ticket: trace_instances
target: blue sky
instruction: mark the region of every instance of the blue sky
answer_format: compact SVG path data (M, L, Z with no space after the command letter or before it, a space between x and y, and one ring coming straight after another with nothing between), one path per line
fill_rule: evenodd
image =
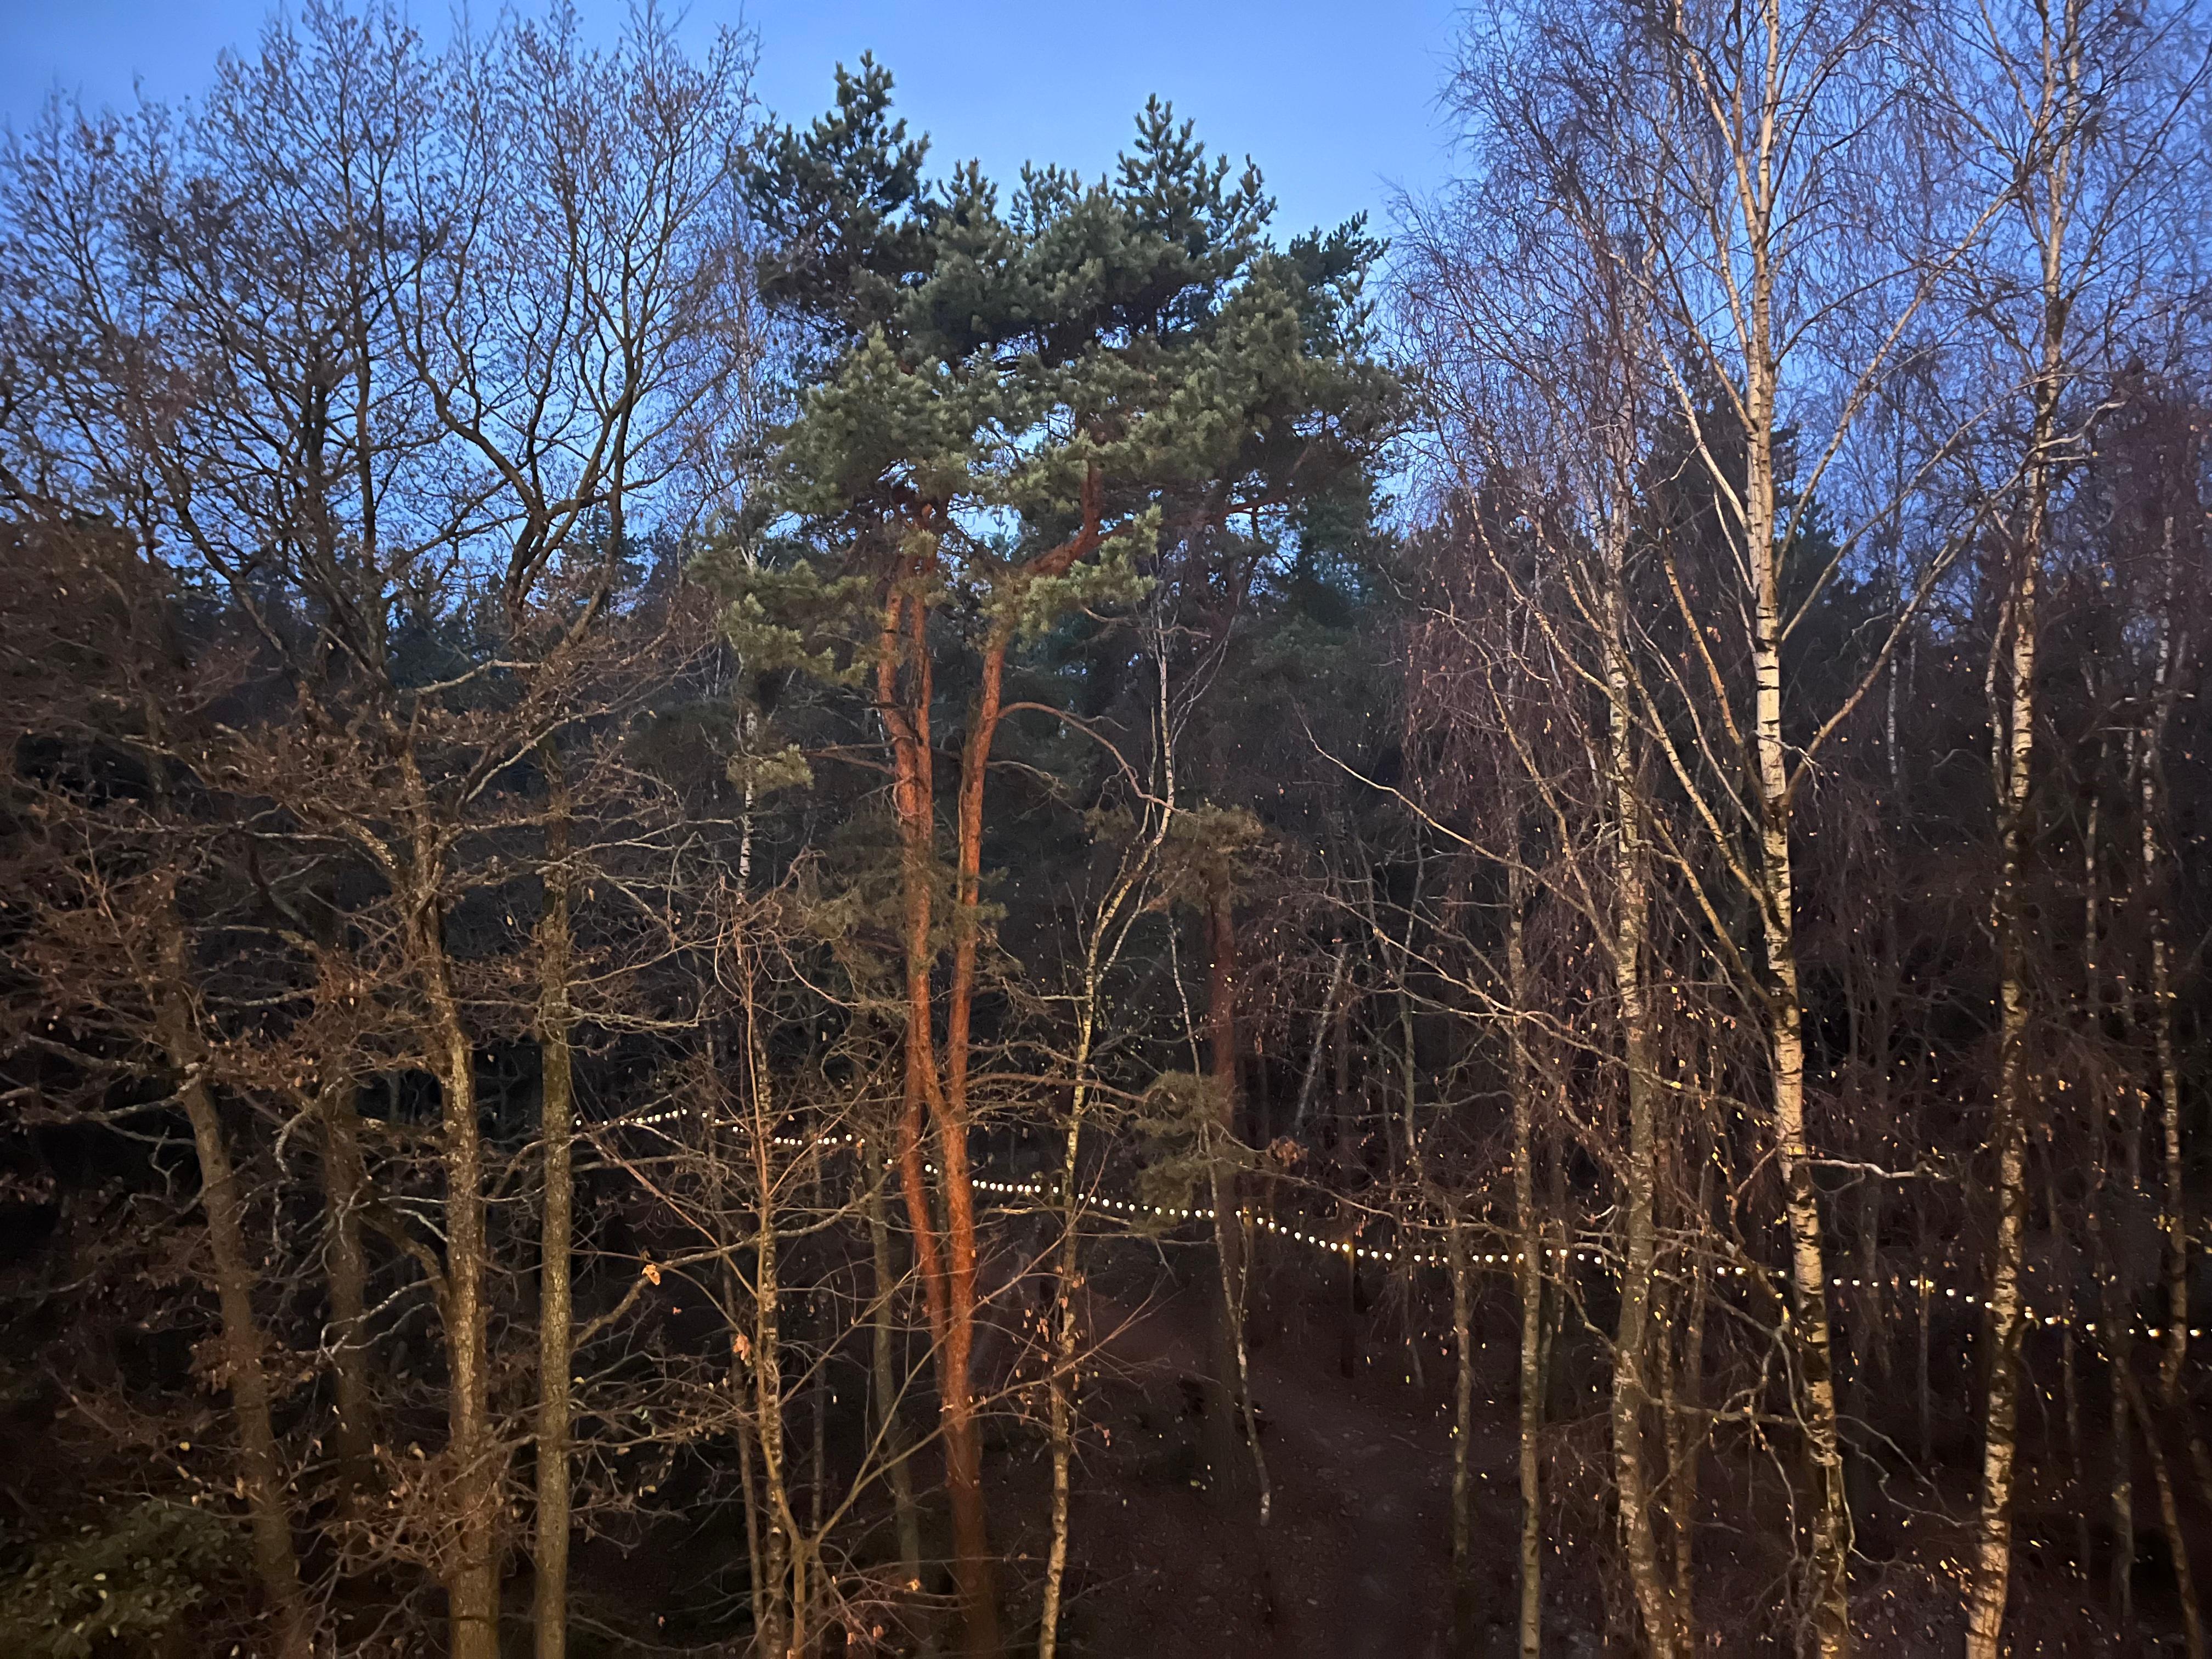
M685 34L703 40L718 23L749 21L763 40L759 92L784 117L809 117L828 102L833 64L872 49L898 77L900 106L913 125L931 132L937 164L977 156L992 173L1010 179L1025 157L1097 173L1115 155L1147 94L1168 96L1212 147L1258 161L1279 204L1282 231L1338 221L1364 208L1382 222L1394 187L1424 190L1444 177L1448 158L1434 100L1455 31L1453 0L1121 0L1112 6L971 0L696 0L684 12ZM156 100L179 101L198 92L222 47L251 45L268 7L256 0L0 0L0 117L21 127L57 85L95 104L130 102L135 79ZM625 12L624 0L580 0L586 20L611 29ZM444 4L416 4L410 11L428 35L441 36L450 11Z

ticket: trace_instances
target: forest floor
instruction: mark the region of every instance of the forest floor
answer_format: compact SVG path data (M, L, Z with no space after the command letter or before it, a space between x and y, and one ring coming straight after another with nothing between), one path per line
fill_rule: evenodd
M1474 1628L1455 1652L1449 1643L1452 1361L1447 1330L1406 1327L1436 1299L1369 1279L1357 1295L1340 1264L1278 1257L1255 1272L1249 1320L1251 1385L1273 1497L1267 1526L1241 1442L1226 1479L1206 1462L1213 1279L1202 1246L1128 1242L1097 1249L1079 1316L1097 1361L1084 1377L1061 1659L1506 1659L1517 1654L1516 1322L1504 1286L1478 1298L1473 1435ZM1914 1422L1857 1424L1854 1618L1868 1659L1952 1659L1963 1645L1963 1576L1979 1437L1964 1406L1936 1413L1926 1462L1898 1449L1919 1439ZM2145 1468L2136 1471L2136 1630L2118 1637L2105 1610L2112 1547L2099 1494L2066 1489L2057 1407L2041 1397L2020 1499L2008 1634L2011 1659L2145 1659L2183 1650L2173 1577ZM1546 1659L1628 1656L1607 1490L1603 1345L1561 1335L1545 1451L1543 1636ZM1790 1619L1792 1540L1802 1525L1782 1468L1787 1444L1736 1432L1717 1442L1700 1470L1695 1652L1729 1659L1793 1655L1802 1634ZM1034 1654L1048 1534L1049 1464L1031 1399L1012 1402L986 1434L988 1503L1010 1654ZM742 1594L743 1510L725 1501L708 1513L678 1502L686 1523L648 1548L586 1548L581 1573L627 1609L699 1604L702 1583ZM950 1635L946 1525L939 1493L922 1512L939 1635ZM993 1298L1009 1327L1037 1317L1042 1282L1014 1270ZM1963 1350L1946 1353L1937 1401L1972 1398ZM724 1604L666 1638L694 1652L729 1615ZM922 1632L879 1630L860 1650L914 1654ZM2212 1505L2184 1490L2185 1531L2212 1539ZM2081 1448L2085 1469L2103 1470L2109 1453L2093 1438Z
M1088 1310L1092 1329L1104 1334L1104 1377L1090 1387L1091 1435L1072 1508L1070 1595L1063 1650L1078 1656L1279 1655L1285 1659L1427 1659L1445 1653L1450 1528L1449 1420L1441 1412L1443 1355L1415 1382L1404 1343L1361 1352L1345 1376L1344 1313L1332 1317L1326 1295L1291 1296L1258 1317L1249 1368L1272 1493L1270 1523L1260 1526L1256 1484L1248 1465L1224 1483L1205 1464L1203 1415L1210 1329L1207 1280L1135 1306L1095 1295ZM1513 1535L1513 1440L1495 1408L1484 1402L1472 1463L1478 1474L1480 1535ZM1496 1608L1496 1651L1510 1651L1510 1550L1486 1575L1484 1609ZM1042 1531L1024 1516L1024 1545L1042 1542Z
M1085 1441L1072 1505L1071 1560L1061 1651L1071 1659L1488 1659L1516 1655L1517 1509L1511 1342L1492 1341L1474 1393L1475 1630L1456 1655L1448 1647L1451 1363L1439 1333L1429 1332L1417 1367L1399 1322L1383 1312L1354 1316L1342 1280L1304 1268L1270 1279L1255 1311L1249 1372L1273 1494L1271 1522L1262 1528L1249 1467L1224 1488L1206 1466L1203 1413L1210 1336L1209 1279L1126 1301L1095 1290L1086 1316L1101 1342L1102 1376L1085 1385ZM1865 1651L1907 1658L1957 1653L1962 1635L1956 1575L1970 1492L1942 1492L1894 1486L1887 1519L1868 1518L1856 1580ZM2155 1537L2138 1575L2139 1632L2118 1639L2033 1493L2024 1493L2010 1634L2017 1659L2158 1655L2180 1650ZM1786 1654L1795 1633L1765 1627L1750 1608L1773 1608L1790 1524L1778 1489L1753 1473L1734 1478L1716 1465L1705 1493L1735 1524L1700 1531L1698 1650L1720 1655ZM1567 1659L1629 1651L1608 1640L1601 1515L1547 1516L1544 1651ZM1024 1604L1033 1608L1047 1538L1043 1459L1002 1461L1002 1490L992 1497ZM1592 1398L1582 1415L1601 1426L1602 1406Z

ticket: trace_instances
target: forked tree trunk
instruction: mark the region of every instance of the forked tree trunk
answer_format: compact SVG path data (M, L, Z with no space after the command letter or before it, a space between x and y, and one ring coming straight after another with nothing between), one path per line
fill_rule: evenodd
M932 976L935 954L931 938L934 794L930 724L932 684L923 599L896 583L888 602L877 669L878 712L890 737L894 767L894 805L901 836L907 1008L904 1097L899 1128L901 1177L931 1333L954 1538L954 1571L962 1608L963 1644L971 1659L994 1659L1000 1649L994 1565L988 1542L969 1370L974 1316L974 1216L967 1170L965 1122L951 1122L936 1060ZM936 1122L945 1223L937 1220L922 1146L926 1126ZM911 661L913 688L910 700L901 695L899 666L902 653ZM954 1280L964 1252L966 1295L958 1295ZM918 581L925 572L917 560L901 578Z
M893 753L894 808L901 835L908 1013L905 1100L901 1122L900 1170L933 1335L965 1649L972 1659L994 1659L1000 1649L994 1559L988 1542L971 1372L976 1310L976 1230L968 1147L969 1033L981 939L980 884L985 784L1002 704L1004 671L1014 624L1010 613L994 622L983 655L978 702L963 747L957 810L952 966L941 1073L935 1048L931 891L935 833L931 708L933 686L923 586L936 572L937 507L924 506L908 529L914 550L898 560L885 602L876 666L876 704ZM1076 536L1008 574L1012 585L1061 575L1102 544L1101 476L1094 465L1082 489L1083 526ZM936 1126L942 1224L933 1209L921 1144L925 1119Z
M968 1091L970 1025L981 933L980 887L986 784L996 732L1003 716L1003 678L1015 623L1010 612L994 623L984 649L976 710L963 745L957 817L953 966L948 993L943 1089L935 1099L948 1255L945 1359L942 1372L956 1559L968 1648L975 1659L994 1659L1000 1650L994 1562L988 1540L981 1480L981 1443L974 1416L971 1370L976 1307L976 1232L967 1139L970 1109ZM1008 580L1018 586L1061 575L1102 544L1101 476L1095 464L1087 471L1081 492L1082 525L1076 535L1013 572ZM921 603L912 602L909 636L915 658L924 675L916 730L927 723L927 645ZM931 804L925 794L915 803L927 811Z

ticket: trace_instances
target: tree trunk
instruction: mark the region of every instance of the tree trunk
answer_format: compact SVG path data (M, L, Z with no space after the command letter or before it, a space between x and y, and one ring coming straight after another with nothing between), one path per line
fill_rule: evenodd
M2111 1364L2112 1471L2110 1494L2113 1538L2110 1577L2110 1608L2115 1629L2124 1635L2133 1624L2132 1580L2136 1553L2132 1486L2133 1459L2126 1384L2117 1360ZM2108 1338L2107 1347L2124 1338L2117 1334Z
M1473 1655L1477 1650L1478 1588L1474 1555L1471 1458L1474 1358L1472 1308L1472 1274L1457 1202L1446 1198L1445 1237L1451 1289L1455 1361L1451 1486L1452 1532L1450 1618L1451 1649L1455 1655Z
M1620 1529L1638 1613L1652 1659L1674 1659L1680 1643L1680 1618L1660 1559L1650 1501L1645 1417L1652 1397L1648 1381L1660 1163L1659 1090L1653 1068L1652 1024L1643 962L1648 921L1648 879L1632 745L1626 647L1624 532L1610 529L1605 570L1607 636L1604 642L1608 708L1606 785L1610 801L1615 911L1609 951L1613 990L1622 1035L1629 1121L1629 1141L1623 1194L1623 1254L1609 1407L1613 1469ZM1516 915L1508 949L1519 946Z
M473 1043L454 991L444 934L443 896L439 886L446 854L434 826L428 788L412 754L403 750L401 760L408 810L413 820L413 874L406 939L428 1006L431 1063L441 1090L441 1150L445 1177L446 1262L441 1315L447 1369L448 1437L442 1470L448 1534L441 1574L447 1594L450 1659L499 1659L501 1460L494 1438L489 1407L490 1370L484 1285L488 1255L481 1133L473 1068Z
M453 991L443 945L441 905L428 892L416 898L414 942L429 1002L443 1100L441 1136L446 1187L446 1291L442 1320L448 1372L448 1437L445 1475L452 1535L442 1574L447 1592L452 1659L498 1659L500 1468L489 1410L490 1372L484 1291L487 1246L480 1131L473 1073L473 1047Z
M179 1092L191 1128L202 1178L201 1197L217 1289L223 1371L240 1443L240 1481L248 1509L252 1556L257 1578L276 1622L277 1649L283 1659L310 1659L314 1635L292 1538L284 1474L271 1415L271 1391L264 1358L265 1340L252 1309L253 1272L246 1241L243 1204L189 1013L185 940L173 892L162 894L159 917L161 982L157 1018L164 1049L182 1079Z
M2083 1455L2075 1328L2077 1316L2067 1280L2062 1278L2057 1283L2057 1315L2060 1323L2062 1406L2068 1458L2069 1486L2075 1501L2075 1570L2086 1583L2091 1559L2090 1516ZM2042 1160L2045 1203L2054 1235L2061 1231L2061 1212L2057 1180L2047 1155Z
M754 1390L754 1430L761 1455L767 1535L761 1575L766 1582L759 1599L758 1644L764 1659L780 1659L804 1651L805 1609L799 1570L799 1529L791 1504L781 1386L780 1259L774 1150L775 1121L752 1003L750 963L741 973L748 1081L750 1151L757 1206L751 1370Z
M1332 1021L1335 1017L1348 956L1348 944L1340 941L1334 954L1330 978L1322 1006L1316 1017L1312 1044L1302 1077L1287 1135L1293 1140L1302 1139L1306 1133L1313 1096L1323 1060Z
M1351 994L1340 995L1334 1007L1332 1030L1332 1104L1336 1163L1348 1174L1355 1150L1356 1127L1351 1079Z
M2172 516L2164 521L2161 550L2161 590L2151 701L2141 744L2142 856L2150 949L2150 1020L2160 1098L2166 1323L2160 1373L2160 1402L2170 1409L2178 1402L2188 1341L2187 1226L2179 1073L2177 1055L2170 934L2161 857L2165 811L2163 737L2172 700L2174 551Z
M961 1003L959 1105L954 1104L937 1071L933 1024L931 867L934 837L933 771L930 732L931 674L923 599L895 589L887 605L878 665L878 708L892 742L895 805L902 838L907 994L905 1094L900 1127L902 1181L932 1333L965 1650L971 1659L995 1659L1000 1649L994 1565L988 1545L970 1381L975 1298L975 1230L964 1119L965 1007ZM942 1232L933 1209L921 1144L926 1120L937 1124L940 1192L946 1209ZM970 987L973 969L973 905L962 906ZM899 666L902 650L914 672L911 701L900 695ZM969 791L963 776L962 817L967 823ZM907 574L917 579L926 572L922 561ZM975 803L980 823L980 758Z
M1146 865L1124 863L1118 884L1097 912L1085 952L1083 995L1077 1013L1077 1041L1071 1067L1073 1078L1058 1192L1061 1212L1051 1318L1052 1357L1048 1376L1052 1486L1050 1533L1042 1603L1038 1659L1055 1659L1071 1528L1072 1469L1079 1378L1078 1302L1082 1287L1079 1256L1081 1210L1078 1185L1083 1133L1091 1094L1089 1070L1097 1036L1102 981L1101 954L1122 908L1136 890ZM1163 813L1149 852L1155 854L1168 830L1168 816ZM1171 801L1173 792L1171 760L1166 760L1164 799ZM1127 937L1126 925L1109 956L1109 963Z
M1507 951L1510 1023L1508 1034L1516 1227L1518 1243L1516 1274L1520 1305L1518 1391L1519 1580L1519 1652L1522 1659L1538 1659L1541 1646L1541 1575L1542 1520L1540 1450L1544 1412L1543 1231L1535 1197L1534 1092L1522 1021L1528 996L1524 929L1525 879L1517 863L1510 871ZM1462 1444L1468 1434L1462 1400ZM1464 1346L1461 1376L1467 1376ZM1455 1300L1455 1330L1461 1322Z
M754 1464L757 1437L749 1423L740 1421L738 1433L741 1491L745 1513L750 1608L754 1630L765 1651L769 1632L769 1577L766 1553L762 1535L762 1507ZM745 1361L733 1361L732 1383L733 1393L741 1399L749 1389L744 1382L750 1368Z
M2160 1504L2162 1526L2167 1538L2190 1659L2205 1659L2205 1640L2189 1551L2189 1537L2180 1517L2177 1492L2154 1425L2158 1419L2151 1414L2128 1358L2126 1329L2115 1320L2110 1349L2118 1384L2124 1392L2130 1413L2143 1427L2143 1440Z
M942 1372L956 1565L968 1650L977 1659L994 1659L1000 1650L994 1558L990 1548L981 1483L980 1434L975 1419L971 1372L976 1306L976 1231L967 1138L970 1115L967 1086L971 1013L980 943L980 871L984 787L1000 707L1008 634L1002 627L986 652L976 719L963 746L962 781L957 810L953 967L948 997L944 1090L937 1101L938 1139L948 1251L948 1323Z
M2121 1298L2104 1236L2102 1206L2107 1180L2107 1161L2100 1134L2098 1142L2096 1178L2086 1206L2084 1219L2093 1253L2093 1267L2100 1297L2100 1322L2095 1328L2106 1355L2111 1394L2113 1539L2110 1589L2114 1627L2124 1638L2132 1626L2132 1576L2136 1553L2132 1486L2132 1456L2130 1446L2131 1418L2142 1427L2147 1440L2153 1431L2147 1416L2140 1413L2130 1352L2130 1321Z
M367 1259L361 1215L369 1196L356 1103L359 1085L349 1077L325 1082L319 1103L325 1139L325 1267L331 1315L329 1340L333 1354L337 1413L333 1442L342 1488L349 1497L365 1491L374 1480L374 1422L367 1325Z
M1050 1529L1037 1659L1055 1659L1069 1540L1078 1347L1077 1298L1079 1291L1078 1175L1084 1109L1088 1096L1086 1071L1092 1035L1097 989L1094 974L1080 1019L1074 1088L1060 1172L1061 1231L1055 1270L1055 1307L1051 1310L1053 1349L1048 1379L1048 1428L1052 1462Z
M2009 1575L2013 1485L2017 1440L2019 1350L2025 1327L2022 1310L2032 1080L2029 1074L2026 867L2030 836L2028 817L2035 708L2038 577L2040 565L2040 474L2026 544L2018 550L2020 568L2010 604L2013 626L2010 708L1998 769L2003 865L1995 915L2001 954L2000 1075L1992 1138L1997 1148L1998 1224L1988 1297L1987 1389L1975 1577L1970 1599L1966 1650L1970 1659L1997 1659Z
M540 929L541 981L537 1034L541 1061L541 1123L544 1168L539 1306L539 1395L537 1427L534 1625L536 1659L565 1659L570 1515L572 1288L571 1285L573 1093L569 986L572 951L569 908L568 799L558 755L550 740L541 750L550 788L544 915Z
M1226 1150L1239 1146L1235 1006L1237 963L1232 902L1224 878L1208 895L1206 915L1209 952L1207 1024L1209 1060L1217 1115L1211 1137L1215 1149L1207 1159L1214 1219L1218 1293L1215 1309L1214 1402L1206 1425L1214 1478L1225 1495L1237 1490L1240 1438L1248 1445L1258 1492L1260 1521L1265 1526L1271 1509L1271 1491L1249 1389L1249 1358L1243 1318L1247 1271L1237 1174L1232 1168L1224 1179L1221 1170Z
M781 1384L780 1311L776 1230L769 1216L770 1200L763 1196L762 1222L757 1236L753 1363L755 1433L761 1455L767 1536L763 1556L763 1621L758 1630L763 1654L779 1659L799 1647L798 1612L792 1579L795 1541L799 1529L790 1505ZM757 1152L757 1164L765 1168L766 1154ZM774 1189L764 1183L763 1194Z
M1754 759L1760 848L1759 903L1765 945L1772 1097L1790 1240L1794 1334L1804 1395L1802 1409L1815 1485L1808 1575L1814 1630L1821 1659L1839 1659L1852 1649L1848 1575L1851 1534L1835 1389L1823 1232L1806 1117L1802 1005L1796 956L1789 753L1784 726L1782 549L1777 546L1775 447L1778 439L1769 273L1763 244L1753 295L1753 349L1748 381L1744 532L1753 587Z
M868 1183L866 1203L875 1279L874 1311L871 1321L872 1370L878 1425L879 1454L888 1464L903 1585L911 1592L921 1589L921 1539L911 1464L900 1416L901 1380L896 1358L894 1324L899 1277L895 1265L883 1188L894 1161L871 1148L879 1168Z
M971 1373L976 1295L976 1233L967 1139L970 1113L967 1086L971 1014L981 938L980 880L985 789L991 752L1002 714L1004 671L1014 624L1006 616L994 623L983 654L977 708L963 746L957 808L953 965L948 995L943 1088L930 1100L937 1119L947 1244L946 1324L940 1370L956 1561L967 1645L974 1659L994 1659L1000 1650L994 1559L990 1549L981 1479L981 1445L974 1413ZM1082 526L1075 537L1029 562L1010 579L1016 585L1063 574L1101 543L1101 473L1093 463L1081 489ZM926 785L929 678L923 604L918 596L910 601L909 637L920 687L908 730L925 756L917 770ZM926 839L933 828L930 792L924 787L911 803L921 811L917 830Z
M1694 1553L1701 1462L1708 1437L1707 1420L1702 1413L1701 1386L1709 1281L1700 1258L1689 1257L1689 1311L1676 1336L1665 1405L1669 1458L1666 1505L1672 1516L1674 1589L1682 1651L1694 1653L1698 1639L1693 1620ZM1714 1161L1709 1154L1700 1160L1697 1220L1701 1230L1712 1211Z

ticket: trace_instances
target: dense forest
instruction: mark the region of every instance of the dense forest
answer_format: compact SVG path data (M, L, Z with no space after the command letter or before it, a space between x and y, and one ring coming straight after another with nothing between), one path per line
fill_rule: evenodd
M319 0L221 63L203 100L106 112L58 98L0 152L0 1650L22 1656L938 1656L2204 1655L2211 1536L2212 753L2197 754L2212 642L2212 18L2187 0L1571 0L1465 14L1443 86L1454 179L1371 224L1282 226L1263 181L1155 100L1104 174L947 163L899 117L890 70L859 56L796 123L759 107L748 34L694 49L649 9L605 39L561 9L423 42L395 9Z

